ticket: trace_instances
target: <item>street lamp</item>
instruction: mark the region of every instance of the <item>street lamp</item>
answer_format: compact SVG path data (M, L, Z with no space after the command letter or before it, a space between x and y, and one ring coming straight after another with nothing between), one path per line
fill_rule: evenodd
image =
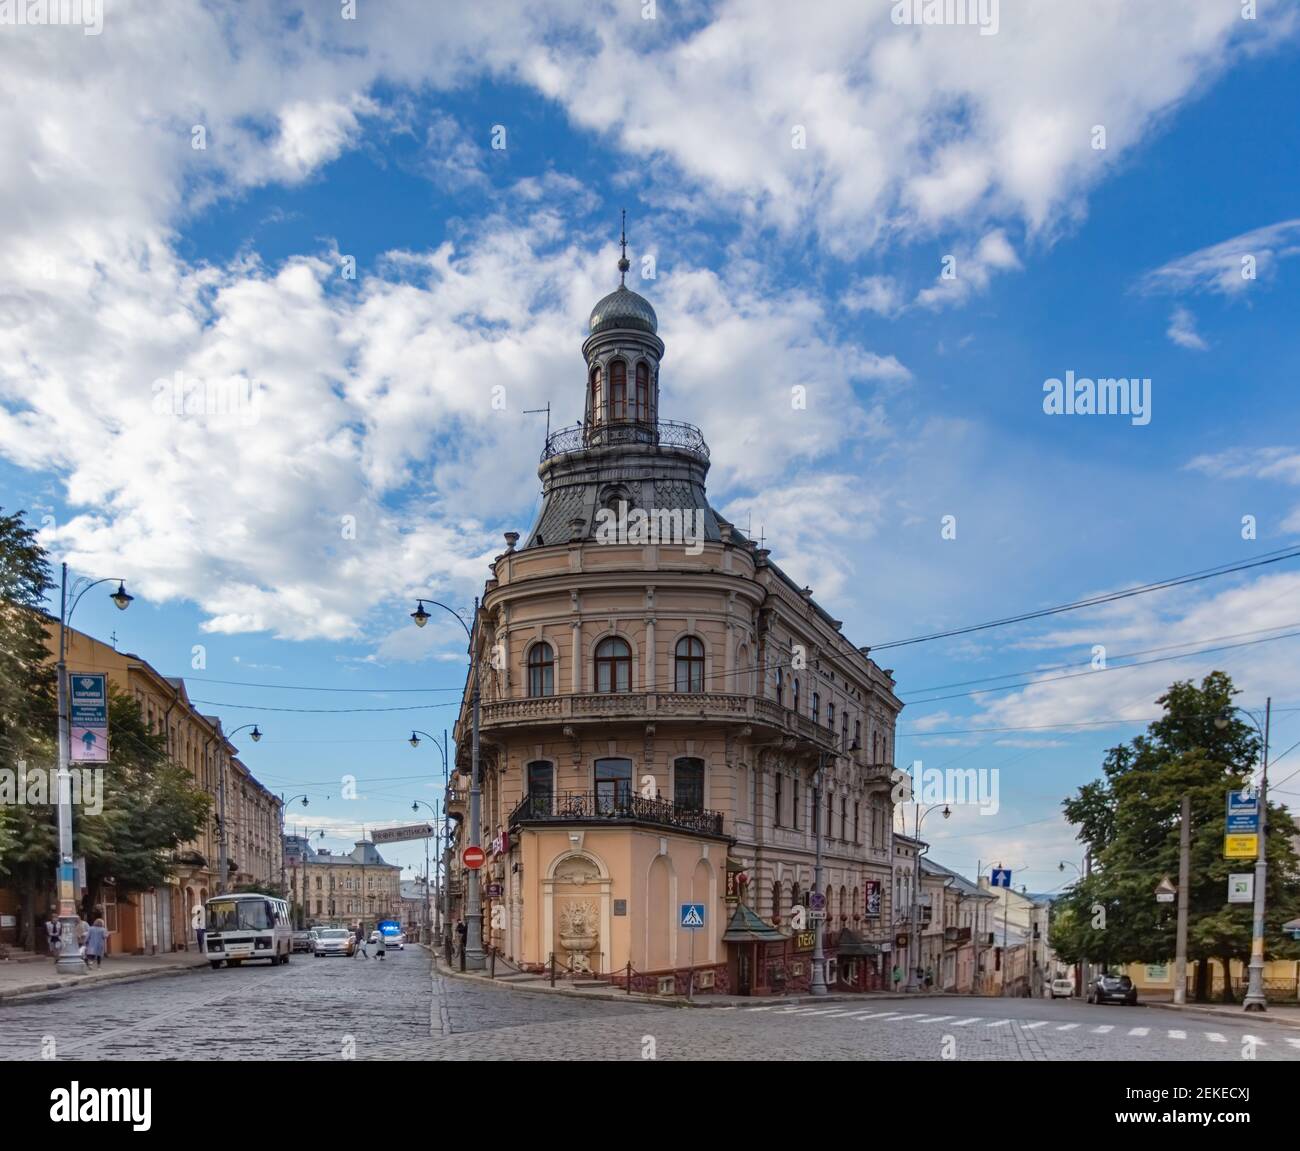
M430 875L429 838L425 836L426 850L424 916L428 937L424 942L432 945L433 935L433 925L431 913L429 884ZM441 833L440 818L437 808L425 801L414 800L411 807L412 811L418 813L421 804L426 807L434 814L435 836L437 840L437 845L435 849L435 859L441 848ZM416 740L413 732L412 740Z
M479 600L476 596L474 603L473 627L467 624L455 610L431 598L428 603L441 608L456 619L465 631L469 640L470 673L472 689L472 733L469 846L480 847L480 692L477 649L475 639L479 610ZM483 947L482 920L479 875L477 869L467 869L466 883L465 918L467 930L465 945L465 968L480 971L486 967L486 957ZM416 611L409 613L417 626L423 628L431 616L424 608L425 599L418 599Z
M218 874L218 894L225 893L228 881L227 840L227 825L225 809L225 790L226 772L225 765L220 765L219 790L219 820L220 824ZM235 729L224 737L227 742L232 741L235 735L244 730L251 728L250 737L255 743L260 741L262 734L256 723L242 725Z
M292 803L300 799L304 808L309 805L308 796L304 793L285 800L282 794L280 816L281 838L280 856L281 860L280 877L280 886L282 898L287 894L286 881L285 852L284 834L285 830L285 809ZM256 735L255 740L260 740L260 730Z
M1271 716L1271 697L1267 697L1263 726L1253 712L1239 706L1231 705L1229 711L1238 711L1250 718L1262 740L1261 780L1259 789L1258 848L1255 865L1252 942L1248 988L1242 1004L1246 1012L1264 1012L1268 1006L1263 985L1267 869L1266 848L1267 814L1267 778ZM1226 729L1230 722L1230 715L1222 714L1214 718L1214 725L1221 730Z
M439 829L437 851L442 867L442 873L440 878L442 899L442 931L444 952L450 956L450 870L449 859L444 857L450 853L450 836L448 831L446 849L441 846L441 833L446 827L445 805L449 786L449 744L445 729L441 742L431 734L413 728L409 741L413 748L419 748L422 736L432 741L441 753L444 766L444 813L442 825Z
M919 830L926 816L940 805L934 804L922 811L919 803L914 806L914 838L917 842L912 895L911 936L915 937L917 965L910 964L911 947L909 945L909 975L907 989L910 992L918 990L916 973L922 959L921 938L919 915L919 898L921 883L921 857L924 853L919 848ZM941 811L945 820L951 818L951 809L946 803Z
M126 592L123 580L117 577L94 579L78 576L70 589L68 583L68 564L62 563L61 569L59 647L57 667L58 745L58 819L59 863L56 873L56 888L59 894L59 911L60 943L56 969L61 974L84 974L85 968L75 945L77 925L71 791L69 768L71 757L68 678L66 662L66 632L74 611L82 596L93 587L117 578L120 587L109 597L119 610L125 610L135 598Z

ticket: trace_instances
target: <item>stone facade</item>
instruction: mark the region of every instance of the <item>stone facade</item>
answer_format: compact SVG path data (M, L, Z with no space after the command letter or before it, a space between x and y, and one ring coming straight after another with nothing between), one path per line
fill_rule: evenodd
M706 502L707 447L697 428L658 421L659 342L648 303L622 288L598 306L584 350L587 380L584 423L552 434L540 465L543 505L522 549L511 532L484 591L475 640L480 671L485 940L514 962L592 970L670 976L681 967L711 968L714 986L754 980L755 972L735 970L738 950L722 939L737 898L788 935L792 906L805 903L814 885L815 829L822 827L827 932L847 929L887 951L892 917L890 779L899 702L891 675L845 638L837 620ZM469 772L471 745L470 683L456 730L458 769ZM681 903L705 904L706 929L693 933L678 924ZM464 815L463 790L449 812ZM867 914L868 884L878 895Z

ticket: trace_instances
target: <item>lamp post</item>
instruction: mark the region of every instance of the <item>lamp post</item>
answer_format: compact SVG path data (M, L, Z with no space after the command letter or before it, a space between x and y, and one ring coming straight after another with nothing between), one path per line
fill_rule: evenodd
M433 925L430 901L430 877L429 836L425 836L426 850L424 917L428 938L424 941L431 946L433 939ZM440 817L437 808L425 801L415 800L412 804L412 811L417 813L421 805L426 807L433 813L435 834L439 845L435 850L435 857L440 849L441 837L441 830Z
M441 898L441 934L445 951L447 945L450 929L450 871L449 860L443 857L450 849L450 837L449 830L446 826L446 805L449 788L449 747L447 733L445 729L441 741L428 733L415 729L411 734L409 741L413 748L418 748L421 742L420 737L428 738L441 751L444 768L443 819L439 831L436 850L441 864L440 886ZM443 847L441 833L444 829L447 833L447 846Z
M917 962L915 966L910 963L911 948L909 945L909 973L907 989L910 993L918 990L917 977L916 973L922 959L921 937L919 917L919 899L921 883L921 857L923 853L919 847L919 829L926 816L941 805L934 804L922 811L919 802L914 806L914 839L917 843L912 897L911 935L915 937ZM951 817L951 808L945 804L943 808L943 816L946 820Z
M1088 878L1091 873L1091 848L1089 847L1084 856L1082 866L1075 864L1071 861L1065 860L1059 862L1057 870L1063 872L1067 866L1074 868L1082 880ZM1080 959L1081 991L1085 997L1089 994L1090 983L1090 965L1086 955Z
M59 894L60 947L55 969L61 974L85 973L85 966L75 945L78 919L76 904L70 769L71 756L68 678L66 662L66 631L74 611L82 596L93 587L117 579L119 587L110 597L119 610L126 610L134 598L126 592L123 580L117 577L94 579L79 576L69 589L67 563L61 564L59 647L57 664L58 750L58 818L59 864L56 870L56 889Z
M227 827L225 807L225 794L226 766L218 760L220 775L218 788L219 792L219 851L218 894L224 894L228 884L227 840ZM228 742L241 731L251 728L250 737L255 743L260 741L262 735L256 723L240 726L223 738Z
M280 876L280 885L282 896L287 892L286 883L285 844L285 809L292 803L300 799L304 808L310 804L307 794L303 793L287 800L281 795L280 821L281 837L280 857L281 861Z
M1267 1002L1263 984L1267 869L1266 848L1267 814L1267 778L1271 716L1271 697L1267 697L1263 725L1253 713L1239 706L1234 706L1229 709L1240 712L1250 718L1260 735L1262 742L1261 775L1259 798L1258 850L1255 865L1252 944L1248 988L1243 1001L1243 1009L1248 1012L1266 1012ZM1228 726L1229 718L1226 714L1214 718L1215 726L1222 730Z
M472 731L469 847L480 847L480 693L478 659L475 636L479 611L479 600L476 596L474 603L473 627L467 625L458 613L446 605L434 600L428 602L443 609L456 619L466 632L469 643L471 689ZM483 949L482 922L479 875L477 869L467 869L465 911L466 928L465 965L468 970L483 970L486 966L486 956ZM409 613L418 627L424 627L431 617L424 607L425 600L419 598L416 611Z

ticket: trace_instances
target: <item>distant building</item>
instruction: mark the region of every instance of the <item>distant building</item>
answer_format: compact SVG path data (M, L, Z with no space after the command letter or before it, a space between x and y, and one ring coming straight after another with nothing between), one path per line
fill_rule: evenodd
M351 853L335 854L328 850L314 850L301 836L287 837L289 848L285 856L285 869L292 902L302 908L305 926L347 926L359 920L369 924L384 919L403 919L403 907L400 883L401 866L388 864L370 841L358 841Z

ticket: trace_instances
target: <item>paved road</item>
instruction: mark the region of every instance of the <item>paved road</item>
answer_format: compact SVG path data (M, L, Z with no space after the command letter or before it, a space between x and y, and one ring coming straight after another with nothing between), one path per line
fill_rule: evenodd
M760 1001L728 1008L683 1009L624 1002L586 1001L470 982L431 972L428 953L414 948L380 960L298 957L286 968L252 966L92 988L61 996L0 1005L0 1058L135 1059L628 1059L901 1059L1105 1061L1213 1060L1246 1064L1244 1082L1249 1083L1249 1061L1300 1061L1300 1030L1253 1019L1187 1015L1141 1007L1092 1007L1072 1001L924 999L785 1006Z

